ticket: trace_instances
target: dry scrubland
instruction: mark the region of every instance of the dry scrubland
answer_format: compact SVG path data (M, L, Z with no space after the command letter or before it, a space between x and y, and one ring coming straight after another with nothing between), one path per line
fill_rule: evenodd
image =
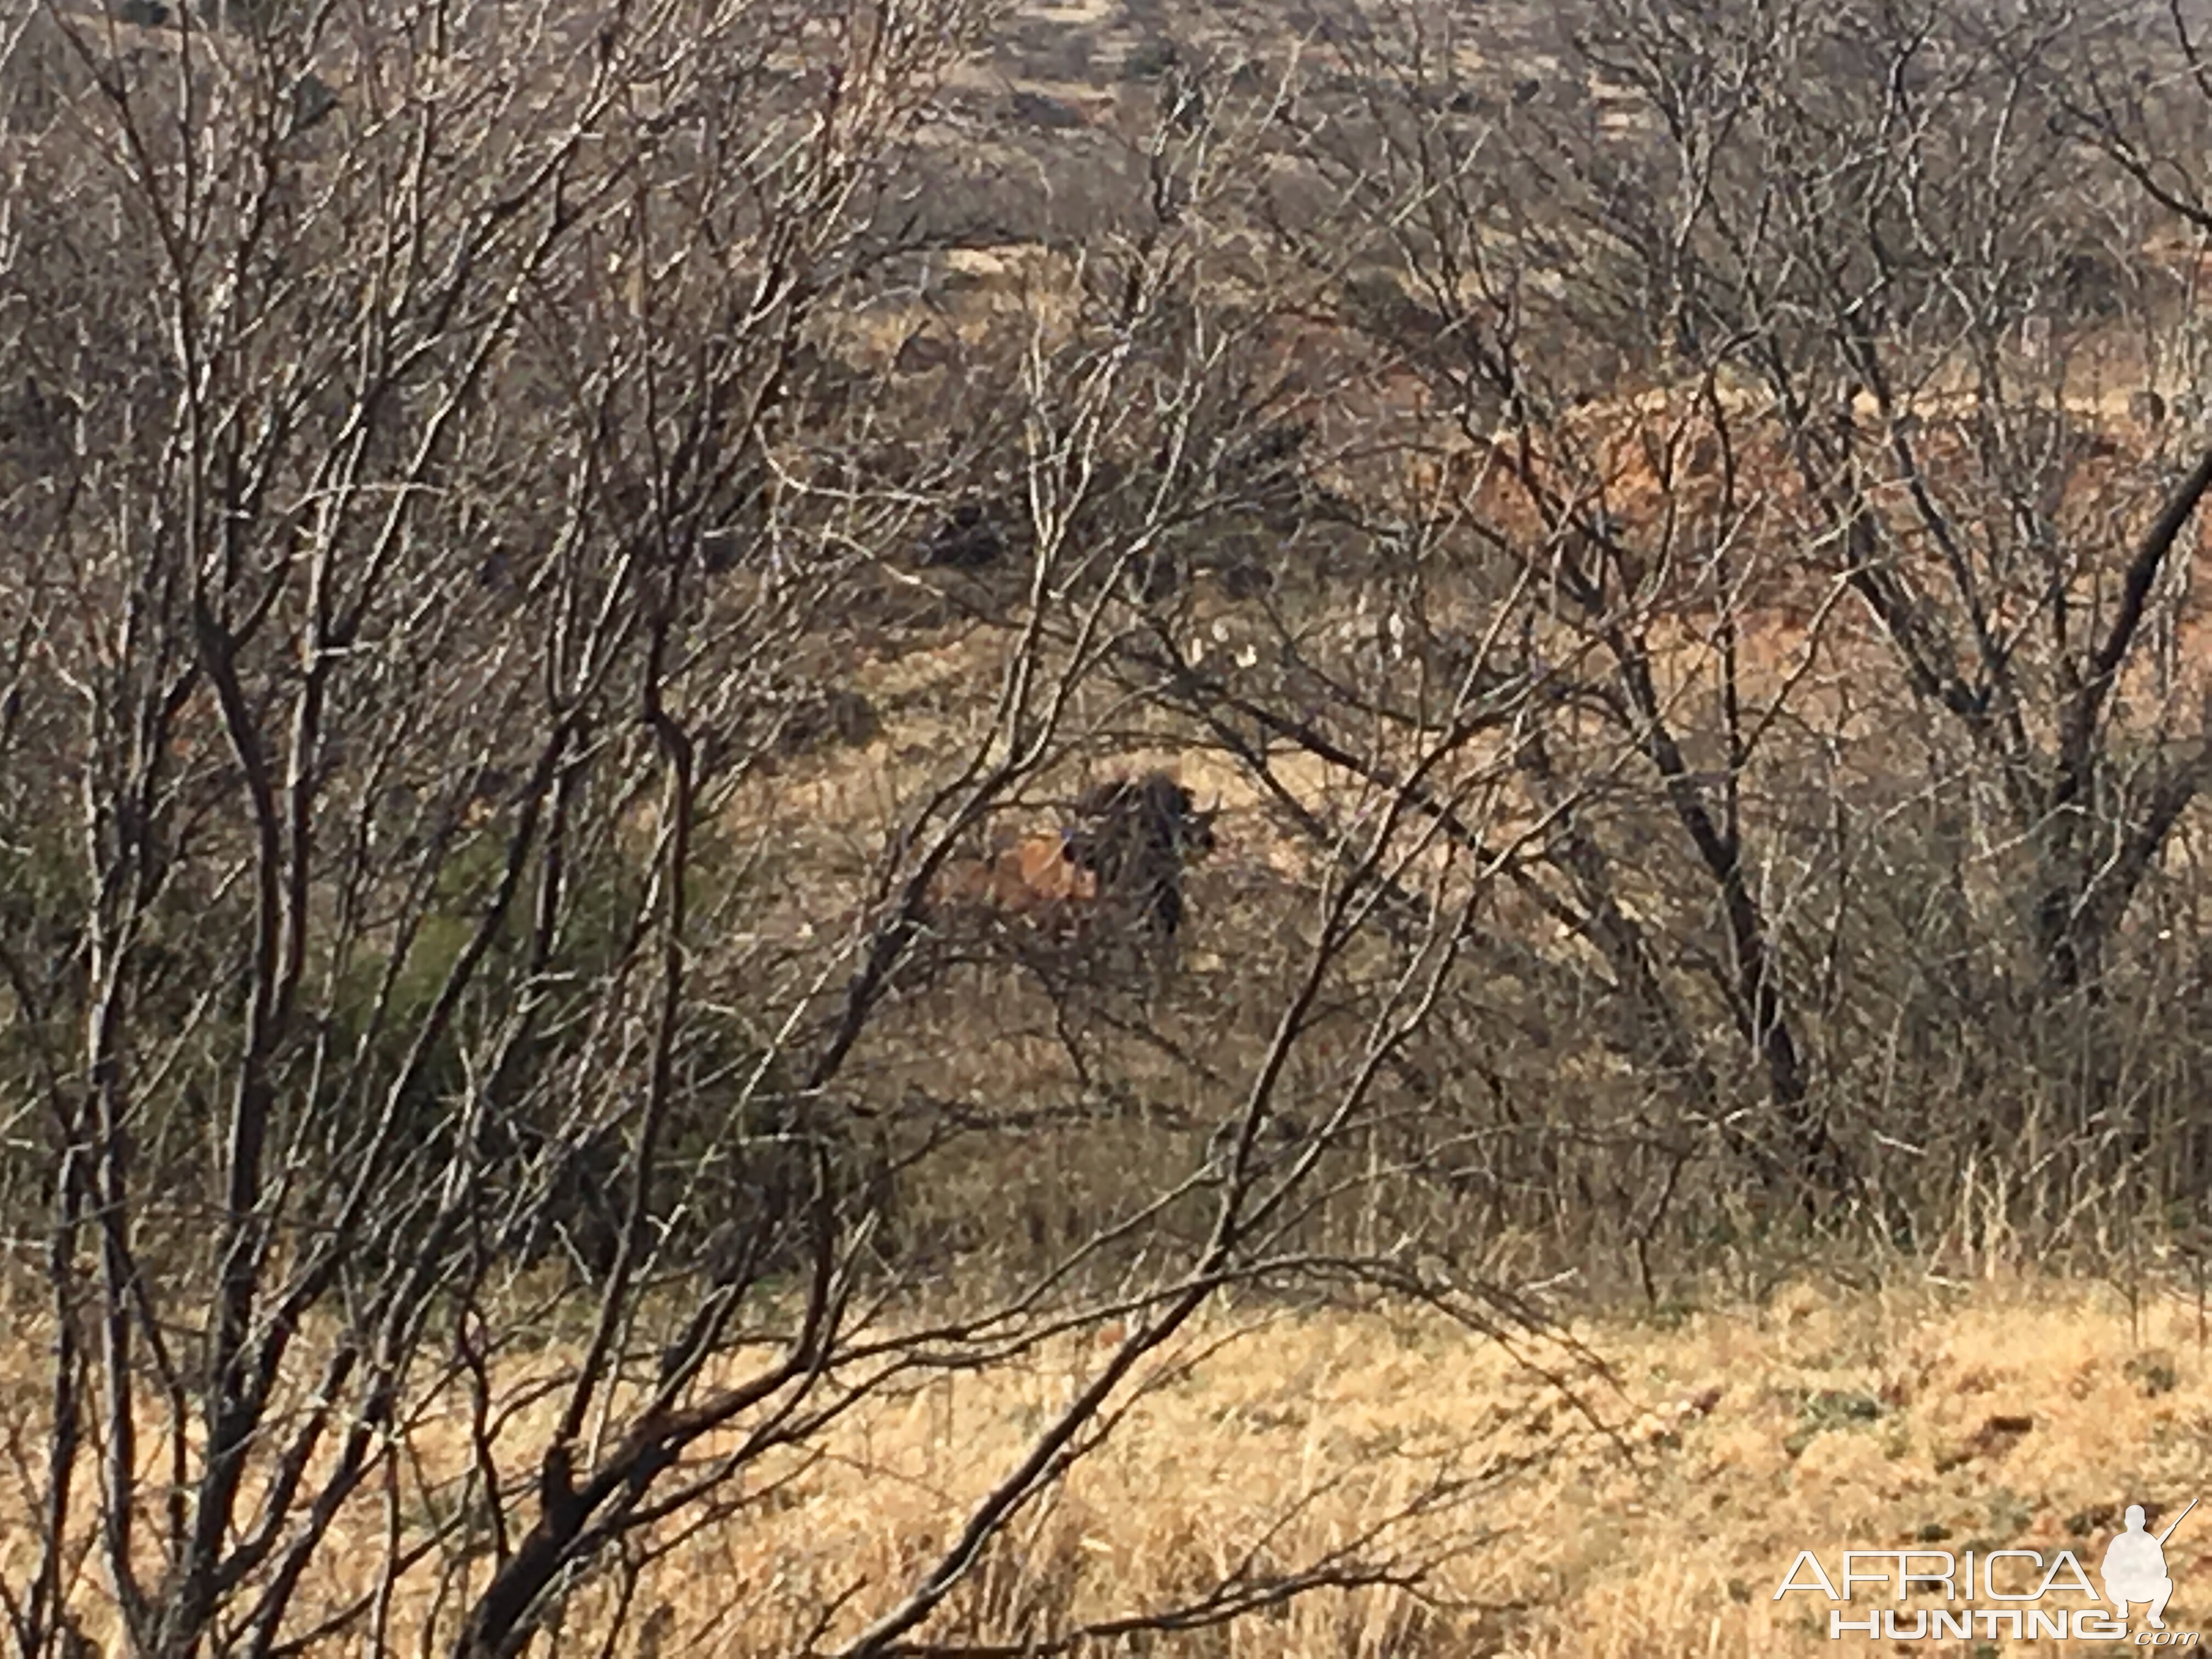
M1442 1324L1341 1314L1217 1320L1152 1373L1159 1381L1042 1514L1016 1530L950 1622L976 1638L1047 1608L1079 1620L1183 1597L1248 1557L1316 1559L1436 1488L1436 1510L1394 1535L1407 1550L1449 1556L1422 1601L1383 1589L1313 1595L1275 1617L1173 1642L1170 1651L1256 1659L1504 1654L1613 1659L1829 1652L1823 1602L1770 1598L1799 1548L1899 1547L1945 1528L1949 1547L2102 1550L2118 1507L2136 1498L2175 1507L2212 1486L2212 1383L2193 1299L2128 1300L2110 1287L2011 1282L1966 1290L1834 1295L1800 1284L1765 1305L1580 1324L1572 1334L1611 1373L1593 1378L1572 1346L1480 1346ZM758 1525L736 1525L691 1545L644 1592L672 1607L668 1630L732 1655L778 1654L854 1580L903 1583L1084 1370L1080 1350L994 1377L940 1385L852 1425ZM2175 1630L2212 1626L2212 1527L2191 1539L2191 1518L2170 1553ZM2032 1417L2025 1436L1989 1431L1991 1419ZM1437 1483L1476 1482L1455 1499Z
M1833 1564L1844 1548L2073 1548L2092 1570L2129 1500L2174 1509L2212 1486L2212 1382L2196 1301L2072 1283L2005 1281L1970 1287L1832 1293L1801 1281L1765 1303L1578 1322L1554 1341L1484 1346L1443 1323L1370 1314L1224 1310L1153 1363L1103 1447L997 1545L947 1608L939 1640L993 1643L1186 1599L1248 1565L1324 1561L1357 1540L1435 1569L1420 1596L1386 1586L1316 1593L1233 1626L1168 1638L1159 1650L1249 1659L1577 1655L1598 1659L1834 1652L1817 1598L1771 1599L1799 1548ZM620 1651L770 1656L799 1648L835 1606L833 1632L852 1633L945 1543L968 1509L1095 1367L1096 1337L981 1376L936 1382L876 1402L785 1464L757 1466L745 1516L655 1540L668 1554L643 1571ZM400 1523L425 1513L467 1457L460 1411L428 1409L410 1431ZM325 1607L365 1591L392 1519L382 1494L363 1500L314 1581ZM2169 1551L2174 1630L2212 1626L2212 1528L2187 1522ZM426 1572L392 1602L390 1648L412 1651L432 1611ZM604 1587L586 1583L554 1627L596 1649ZM551 1407L520 1403L501 1439L529 1443ZM559 1343L512 1373L519 1402L531 1367L571 1363ZM28 1529L12 1526L0 1563L20 1568ZM1931 1642L1898 1650L1945 1655L1966 1649Z
M0 45L1 364L0 601L0 1303L30 1273L0 1384L0 1626L27 1659L726 1653L738 1659L1408 1659L1829 1652L1823 1604L1772 1593L1801 1549L2103 1547L2122 1505L2207 1496L2204 1299L2158 1252L2212 1234L2212 916L2209 322L2195 232L2212 240L2212 176L2172 193L2212 125L2197 51L1935 9L1607 3L1579 28L1413 5L1209 9L636 0L620 25L554 3L534 36L466 3L287 27L138 27L54 5ZM1079 902L976 881L1019 842L1091 869ZM2177 1538L2177 1626L2212 1626L2212 1509Z
M1838 1297L1799 1285L1759 1310L1725 1309L1655 1323L1595 1322L1576 1331L1613 1374L1562 1391L1511 1358L1443 1328L1342 1315L1279 1318L1245 1328L1196 1375L1147 1399L969 1594L1001 1613L1025 1601L1082 1615L1169 1598L1233 1565L1291 1503L1309 1506L1273 1539L1285 1555L1318 1554L1396 1510L1443 1471L1470 1475L1537 1456L1536 1467L1430 1516L1418 1542L1455 1552L1421 1603L1383 1589L1316 1596L1276 1618L1190 1641L1179 1650L1256 1659L1496 1653L1613 1659L1828 1652L1824 1603L1770 1597L1799 1548L1898 1547L1946 1528L1950 1547L2103 1549L2113 1508L2137 1497L2176 1506L2212 1484L2212 1390L2193 1301L2139 1306L2108 1289L2033 1284ZM672 1594L681 1628L719 1601L706 1583L777 1587L799 1629L825 1591L860 1576L902 1577L989 1471L1002 1466L1067 1371L1042 1367L1023 1383L1004 1377L924 1396L856 1430L772 1526L702 1542ZM2168 1559L2179 1586L2169 1626L2212 1625L2212 1534L2183 1531ZM1561 1377L1579 1370L1565 1351L1534 1349L1522 1358ZM885 1476L856 1504L847 1457ZM781 1650L749 1632L726 1638L736 1654ZM1993 1417L2034 1419L2024 1437L1986 1432Z

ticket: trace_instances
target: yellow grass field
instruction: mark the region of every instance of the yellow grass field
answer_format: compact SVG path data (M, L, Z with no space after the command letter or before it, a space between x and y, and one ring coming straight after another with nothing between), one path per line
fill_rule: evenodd
M1831 1296L1799 1285L1759 1310L1689 1314L1678 1322L1595 1323L1574 1332L1613 1373L1573 1389L1605 1433L1516 1359L1451 1329L1337 1314L1256 1323L1141 1404L1018 1549L994 1562L986 1590L999 1615L1037 1597L1076 1618L1167 1602L1233 1565L1290 1510L1307 1505L1264 1552L1279 1562L1316 1554L1392 1514L1442 1469L1465 1474L1549 1445L1550 1459L1411 1523L1403 1534L1451 1553L1431 1588L1437 1606L1392 1589L1316 1595L1282 1613L1158 1650L1255 1659L1491 1654L1624 1659L1866 1650L1865 1637L1829 1640L1826 1602L1812 1594L1772 1599L1799 1549L1812 1548L1836 1571L1844 1548L2073 1549L2094 1575L2125 1504L2142 1501L2172 1514L2212 1484L2212 1401L2194 1300L2126 1301L2111 1288L2029 1284L1947 1291ZM965 1382L868 1424L835 1473L801 1480L773 1534L713 1540L690 1570L726 1585L770 1586L801 1604L844 1580L898 1576L950 1522L949 1498L978 1487L1067 1380L1045 1369L1021 1387ZM2212 1631L2212 1514L2200 1510L2172 1540L2170 1629ZM1523 1356L1560 1374L1575 1370L1565 1352L1540 1346ZM2007 1643L2007 1649L2097 1653L2118 1644ZM1884 1642L1899 1651L1967 1653L1973 1644Z
M2020 1282L1832 1295L1800 1284L1753 1308L1584 1322L1565 1342L1519 1342L1513 1353L1443 1323L1379 1315L1224 1310L1158 1357L1109 1438L982 1564L921 1638L1014 1644L1091 1620L1180 1603L1244 1568L1253 1583L1381 1531L1364 1551L1434 1568L1422 1592L1390 1586L1318 1591L1234 1625L1094 1650L1255 1659L1381 1659L1490 1655L1615 1659L1850 1652L2115 1652L2117 1643L1831 1641L1825 1600L1773 1593L1804 1548L1840 1573L1844 1549L2073 1550L2093 1575L2128 1503L2170 1516L2212 1486L2212 1402L2197 1301L2179 1295L2126 1298L2108 1285ZM842 1420L804 1454L748 1471L743 1510L668 1545L640 1577L623 1652L765 1656L794 1652L834 1605L823 1650L854 1634L934 1560L969 1502L995 1480L1105 1351L1097 1335L988 1373L927 1381ZM2212 1632L2212 1504L2186 1519L2167 1551L2172 1632ZM310 1582L322 1607L358 1594L373 1574L388 1514L367 1504ZM411 1650L455 1617L454 1581L439 1598L423 1569L394 1598L386 1647ZM418 1414L408 1462L428 1492L461 1446L461 1413ZM608 1585L576 1586L550 1651L595 1650ZM519 1451L552 1407L528 1404L509 1423ZM109 1638L88 1576L79 1583L88 1633ZM12 1528L6 1570L20 1572L27 1541ZM565 1364L557 1343L516 1365Z
M1690 1315L1674 1327L1595 1324L1576 1333L1610 1365L1613 1380L1576 1390L1613 1435L1595 1434L1553 1389L1457 1333L1328 1317L1281 1322L1245 1336L1205 1368L1201 1381L1139 1409L1104 1456L1074 1482L1056 1527L1054 1573L1083 1554L1076 1603L1145 1602L1236 1558L1263 1516L1312 1490L1324 1493L1291 1536L1310 1552L1380 1518L1443 1457L1467 1468L1567 1431L1549 1464L1430 1520L1463 1550L1433 1587L1467 1606L1419 1616L1412 1598L1385 1592L1326 1595L1184 1650L1233 1656L1552 1655L1622 1659L1864 1650L1867 1638L1828 1639L1826 1601L1807 1594L1772 1599L1799 1549L1813 1548L1837 1571L1844 1548L2073 1548L2093 1574L2124 1504L2139 1500L2176 1513L2208 1480L2212 1412L2195 1303L2164 1300L2136 1311L2110 1289L2020 1285L1965 1293L1831 1297L1800 1286L1761 1310ZM924 1420L884 1430L921 1486L864 1520L847 1510L822 1513L814 1540L844 1539L847 1559L895 1559L904 1529L930 1527L924 1490L1002 1442L1022 1413L1004 1396L967 1401L942 1437ZM2167 1562L2178 1588L2166 1622L2174 1632L2212 1628L2212 1516L2199 1512L2175 1538ZM1968 1644L1884 1643L1901 1651L1966 1653Z

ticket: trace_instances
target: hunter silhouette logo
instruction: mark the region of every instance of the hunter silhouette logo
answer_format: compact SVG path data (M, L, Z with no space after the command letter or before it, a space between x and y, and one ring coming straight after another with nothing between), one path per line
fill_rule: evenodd
M2154 1630L2164 1630L2163 1613L2173 1587L2164 1560L2164 1546L2199 1500L2195 1498L2164 1531L2154 1537L2145 1530L2145 1512L2140 1505L2130 1506L2124 1515L2125 1530L2111 1540L2103 1560L2102 1573L2107 1599L2118 1607L2120 1620L2126 1620L2130 1603L2148 1603L2147 1621Z
M2123 1530L2110 1539L2100 1564L2102 1595L2074 1552L2062 1549L2051 1557L2028 1549L1969 1550L1959 1554L1929 1549L1844 1552L1840 1576L1832 1576L1813 1550L1801 1551L1772 1595L1778 1602L1794 1592L1821 1595L1832 1603L1919 1600L1919 1607L1866 1607L1863 1617L1847 1617L1842 1606L1829 1608L1827 1633L1833 1641L1860 1633L1873 1640L2056 1639L2130 1640L2130 1611L2143 1608L2143 1627L2132 1632L2133 1645L2194 1647L2201 1642L2197 1632L2168 1632L2163 1618L2174 1588L2164 1548L2200 1500L2194 1497L2161 1532L2149 1532L2142 1504L2125 1509Z

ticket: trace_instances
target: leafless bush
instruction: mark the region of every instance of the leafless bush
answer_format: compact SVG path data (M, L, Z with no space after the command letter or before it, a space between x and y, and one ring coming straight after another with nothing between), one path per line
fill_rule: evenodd
M930 142L933 88L987 20L956 4L912 12L744 4L583 13L320 9L132 30L53 9L11 37L0 334L17 365L0 463L7 537L4 949L11 1229L51 1343L43 1402L10 1423L36 1559L4 1588L26 1652L68 1651L88 1618L131 1652L278 1651L335 1639L508 1654L589 1602L618 1633L643 1567L693 1528L749 1524L840 1423L934 1375L1017 1364L1085 1328L1110 1332L1091 1370L895 1586L835 1586L799 1650L904 1653L941 1608L1035 1650L1226 1621L1312 1589L1405 1582L1423 1570L1408 1528L1492 1477L1443 1475L1395 1516L1312 1561L1272 1555L1111 1620L989 1600L998 1540L1099 1442L1173 1339L1229 1287L1383 1287L1480 1328L1532 1316L1426 1236L1358 1232L1408 1045L1448 999L1499 855L1443 833L1497 812L1534 682L1467 652L1427 717L1340 766L1324 872L1270 894L1282 931L1232 970L1109 965L1061 1025L1075 1086L963 1097L976 1058L942 1036L958 1006L927 972L935 884L989 818L1030 791L1234 722L1193 696L1188 663L1208 526L1297 518L1297 428L1246 403L1250 366L1207 338L1219 237L1191 214L1233 197L1255 142L1168 112L1151 161L1157 222L1030 302L970 430L947 441L840 337L909 263L946 252L902 207ZM1049 1100L1145 1102L1174 1132L1026 1248L931 1237L932 1197ZM935 739L877 778L872 815L827 812L822 771L887 728L842 717L851 663L958 655ZM935 513L984 492L1012 519L989 579L962 586L911 556ZM1133 860L1094 851L1102 884Z
M3 1586L25 1650L64 1651L101 1597L124 1648L166 1654L408 1639L489 1655L593 1620L617 1640L656 1566L706 1529L770 1526L787 1483L840 1470L837 1436L955 1373L998 1376L1076 1344L1079 1374L888 1583L818 1583L776 1641L799 1652L1047 1651L1223 1624L1310 1591L1413 1583L1436 1562L1433 1518L1511 1468L1447 1472L1340 1549L1265 1550L1152 1606L1101 1612L1017 1553L1071 1547L1044 1508L1224 1297L1415 1300L1478 1329L1537 1319L1504 1285L1540 1267L1663 1288L1724 1259L1766 1277L1802 1248L1905 1247L1928 1257L2096 1246L2203 1200L2197 798L2211 758L2191 566L2212 454L2187 398L2197 296L2191 84L2137 97L2136 68L2197 52L2027 10L1599 3L1527 30L1547 81L1415 5L1316 21L1302 46L1193 36L1082 143L1121 183L1093 211L1040 173L1050 240L937 189L1006 159L976 136L970 60L998 21L954 0L919 10L670 3L612 15L319 8L129 25L51 8L4 27L0 536L0 1209L51 1348L38 1403L9 1406L31 1562Z

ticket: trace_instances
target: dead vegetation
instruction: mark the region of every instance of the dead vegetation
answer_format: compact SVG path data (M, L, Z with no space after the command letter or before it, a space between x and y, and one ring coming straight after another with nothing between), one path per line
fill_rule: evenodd
M1818 1545L1929 1526L2013 1539L2196 1468L2168 1308L2153 1297L2112 1371L2109 1313L2026 1272L2120 1273L2194 1235L2208 1196L2201 794L2212 773L2199 562L2211 472L2191 234L2209 232L2192 34L2093 28L2045 8L1674 7L1626 0L1474 23L1416 3L1299 21L801 3L652 0L628 9L279 7L0 19L0 1218L26 1339L0 1606L27 1655L594 1649L803 1655L1772 1651L1802 1635L1754 1591L1792 1528ZM1966 1309L1776 1286L1934 1274L2017 1286ZM2090 1467L2094 1415L2149 1449Z
M1639 1320L1585 1320L1518 1351L1468 1346L1449 1323L1377 1311L1227 1306L1147 1364L1105 1444L981 1560L940 1616L953 1641L1032 1641L1217 1591L1252 1595L1255 1615L1208 1638L1225 1656L1759 1654L1829 1651L1825 1600L1774 1596L1801 1548L1833 1563L1844 1549L2070 1549L2091 1565L2126 1501L2172 1515L2207 1479L2207 1399L2198 1309L2186 1289L2144 1295L2005 1279L1870 1294L1787 1284L1758 1304L1669 1304ZM983 1374L913 1378L757 1473L712 1519L646 1534L619 1562L566 1586L547 1629L555 1641L607 1627L621 1605L631 1630L617 1651L771 1656L830 1645L864 1626L975 1504L982 1484L1091 1375L1118 1331L1111 1326L1045 1343ZM373 1595L384 1553L451 1528L474 1449L465 1421L433 1411L404 1421L403 1474L390 1494L364 1495L305 1592L321 1613ZM403 1577L376 1626L386 1649L440 1647L465 1583L490 1569L483 1557ZM501 1441L543 1436L549 1405L532 1379L557 1374L559 1343L501 1364ZM2201 1623L2212 1547L2183 1538L2167 1558L2179 1589L2169 1624ZM1407 1582L1331 1587L1353 1546L1388 1553ZM1280 1598L1253 1580L1289 1561L1308 1565L1307 1589ZM17 1523L3 1560L11 1574L30 1565L29 1531ZM102 1647L121 1639L111 1616L89 1612L81 1629ZM33 1446L27 1389L9 1415L17 1446ZM702 1463L735 1443L735 1433L698 1449Z

